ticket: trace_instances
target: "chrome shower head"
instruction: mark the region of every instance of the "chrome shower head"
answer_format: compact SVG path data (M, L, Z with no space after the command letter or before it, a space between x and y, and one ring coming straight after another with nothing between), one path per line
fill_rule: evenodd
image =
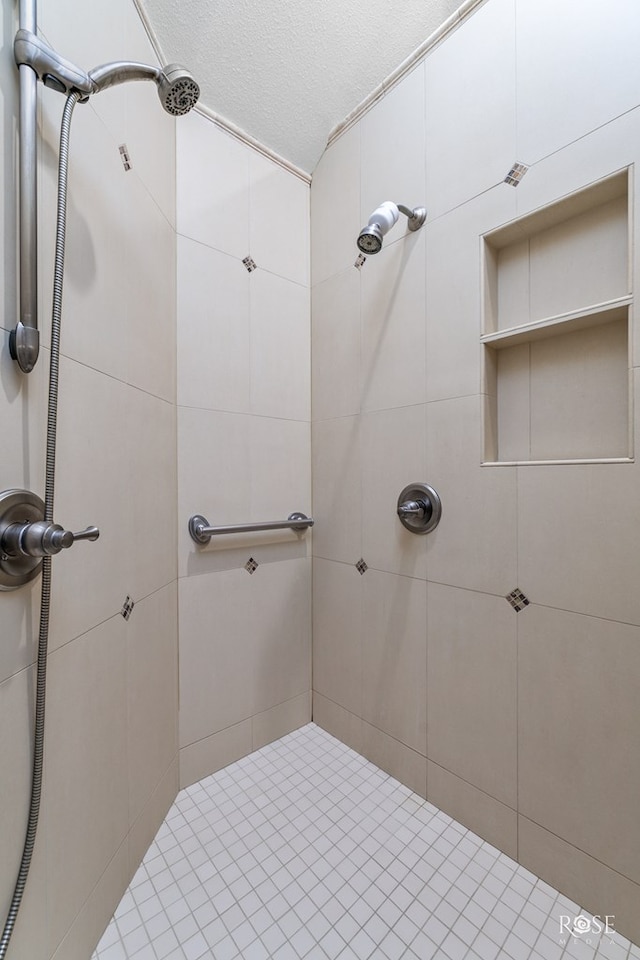
M93 87L92 93L96 93L114 85L136 80L153 80L156 84L160 100L165 111L175 116L186 114L195 106L200 94L199 87L189 72L178 64L171 64L161 68L141 63L124 61L105 64L90 71L88 75Z
M162 69L158 82L158 92L163 108L169 113L175 116L180 116L189 112L196 104L200 95L200 88L190 73L184 68L177 64L169 64Z
M46 85L66 95L75 92L79 93L81 101L85 101L92 95L112 86L135 80L150 80L155 81L162 106L170 114L176 116L185 114L195 106L200 94L199 86L188 71L177 64L170 64L162 68L138 62L124 61L111 62L97 67L87 73L62 57L40 38L28 30L20 29L16 35L14 46L16 63L29 65Z
M358 237L357 242L358 249L364 254L371 255L378 253L382 247L383 239L383 233L377 223L372 225L368 225L362 229Z
M370 217L367 226L362 229L357 239L357 246L362 253L372 255L377 253L381 250L384 236L396 223L401 212L408 217L409 231L415 231L422 226L426 218L426 210L422 208L416 208L412 210L401 204L397 205L390 201L384 201L373 213Z
M372 255L377 253L381 250L384 236L398 220L399 214L398 206L390 201L386 201L377 208L370 217L367 226L361 230L357 240L357 246L362 253Z

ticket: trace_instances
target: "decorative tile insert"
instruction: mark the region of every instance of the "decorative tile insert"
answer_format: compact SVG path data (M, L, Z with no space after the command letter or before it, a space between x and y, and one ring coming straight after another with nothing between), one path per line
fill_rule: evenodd
M366 572L368 568L367 564L362 557L355 565L359 573L362 575Z
M515 162L505 178L504 182L515 187L519 184L529 168L527 165L521 163Z
M516 588L510 593L506 597L507 600L517 613L519 612L531 603L524 593L520 589Z
M121 610L121 614L123 618L127 621L129 620L135 604L131 597L127 596Z
M132 165L130 155L126 144L120 144L119 147L119 151L125 172L132 169Z
M253 574L259 565L257 561L256 562L251 556L244 566L244 568L249 574Z
M246 268L248 272L254 271L257 267L257 265L251 256L246 256L242 261Z
M354 263L354 265L357 269L361 269L364 264L366 261L366 256L360 253Z

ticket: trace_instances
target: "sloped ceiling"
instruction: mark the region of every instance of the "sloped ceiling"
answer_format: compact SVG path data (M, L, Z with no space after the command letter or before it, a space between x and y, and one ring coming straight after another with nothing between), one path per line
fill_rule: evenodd
M190 69L201 86L201 103L301 169L311 174L323 151L330 131L460 6L461 0L139 0L167 62L180 62Z

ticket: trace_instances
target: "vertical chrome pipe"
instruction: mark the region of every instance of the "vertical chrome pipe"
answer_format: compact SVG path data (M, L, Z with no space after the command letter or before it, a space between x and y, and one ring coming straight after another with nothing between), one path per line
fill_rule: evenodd
M30 372L37 361L39 350L37 287L37 75L31 67L24 64L19 67L20 108L19 113L19 201L20 305L19 321L10 338L11 354L24 372ZM19 27L37 33L36 0L20 0Z

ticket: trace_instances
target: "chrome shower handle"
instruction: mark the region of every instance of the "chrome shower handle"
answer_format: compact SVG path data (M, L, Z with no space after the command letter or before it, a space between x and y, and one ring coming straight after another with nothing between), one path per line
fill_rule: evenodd
M413 516L422 520L430 517L432 509L431 503L421 500L408 500L398 505L397 512L399 516Z
M44 520L30 521L11 523L4 529L0 538L0 551L8 557L33 557L37 558L56 555L63 549L68 549L78 540L96 540L100 534L99 529L94 526L88 527L83 531L76 533L65 529L58 524L48 522Z
M63 529L55 530L52 534L51 539L57 546L59 543L59 549L66 549L70 547L77 541L85 540L94 541L98 539L100 535L99 529L94 526L89 526L82 531L75 533Z

